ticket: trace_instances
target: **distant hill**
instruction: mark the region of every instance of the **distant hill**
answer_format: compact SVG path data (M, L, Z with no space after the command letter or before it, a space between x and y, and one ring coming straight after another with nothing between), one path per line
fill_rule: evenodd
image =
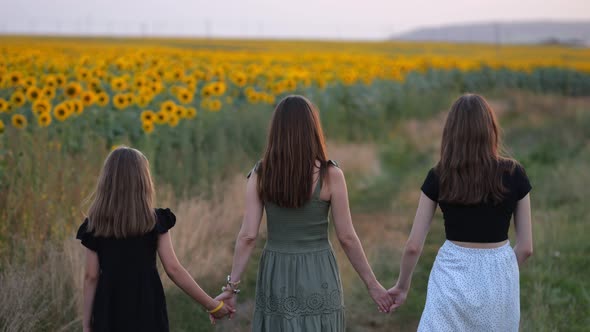
M534 21L536 22L523 22L507 23L503 22L493 23L494 22L472 24L454 25L450 25L435 27L421 28L397 35L391 38L397 40L428 41L470 42L493 43L524 44L547 43L570 44L584 46L590 46L590 21L583 22Z

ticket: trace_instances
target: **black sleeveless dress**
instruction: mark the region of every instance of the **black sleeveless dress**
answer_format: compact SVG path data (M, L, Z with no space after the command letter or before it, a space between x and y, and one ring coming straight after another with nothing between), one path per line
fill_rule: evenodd
M91 324L94 332L110 331L169 331L167 311L164 292L156 264L157 242L159 234L165 233L175 225L176 218L169 209L156 209L157 221L154 229L142 236L121 239L98 237L87 231L88 223L87 218L78 229L77 236L84 246L98 253L100 272L93 304Z

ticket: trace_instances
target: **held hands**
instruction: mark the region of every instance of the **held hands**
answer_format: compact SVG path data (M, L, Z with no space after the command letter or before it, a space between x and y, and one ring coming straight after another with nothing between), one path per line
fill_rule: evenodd
M389 313L390 309L394 304L393 299L388 292L381 284L377 283L377 285L368 288L369 293L373 300L377 304L379 312L385 313Z
M218 311L214 313L210 313L210 320L213 325L217 322L215 321L220 320L226 316L229 316L229 319L233 318L233 316L236 311L235 309L237 304L237 296L231 292L223 292L215 298L215 300L224 302L224 306Z
M403 305L406 300L408 291L408 288L399 287L397 283L396 285L387 291L387 292L393 301L393 303L390 307L388 311L393 312L402 305Z

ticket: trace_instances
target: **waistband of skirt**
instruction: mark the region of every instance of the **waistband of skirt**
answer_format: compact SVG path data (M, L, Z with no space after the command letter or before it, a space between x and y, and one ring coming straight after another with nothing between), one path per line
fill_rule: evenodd
M311 253L324 251L333 249L329 241L325 241L308 243L278 243L274 241L268 241L263 249L266 251L275 252L285 254L292 254Z
M508 250L512 250L511 246L510 241L503 245L495 248L471 248L460 246L448 240L446 240L440 250L448 250L459 251L466 254L490 254L490 255L499 253L504 252Z

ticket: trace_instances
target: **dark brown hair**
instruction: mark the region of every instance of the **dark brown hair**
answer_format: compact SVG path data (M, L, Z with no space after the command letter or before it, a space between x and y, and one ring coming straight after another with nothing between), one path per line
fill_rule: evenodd
M155 224L155 212L153 206L154 188L150 173L148 160L140 151L126 147L119 147L112 151L106 159L98 180L96 189L92 196L92 201L88 211L89 227L88 231L94 231L95 236L123 238L145 234L153 229Z
M442 137L440 160L436 167L436 172L439 178L440 184L439 200L445 202L461 204L476 204L482 202L500 203L507 191L503 183L503 173L508 170L512 172L516 165L515 160L500 156L500 130L493 110L482 96L475 94L465 94L457 99L452 105L447 118Z
M258 170L258 189L261 199L265 202L271 202L281 207L292 208L299 208L309 201L312 191L314 172L317 162L319 162L320 176L317 181L324 175L327 167L327 159L324 137L317 108L307 98L297 95L286 96L277 106L272 117L265 154Z

